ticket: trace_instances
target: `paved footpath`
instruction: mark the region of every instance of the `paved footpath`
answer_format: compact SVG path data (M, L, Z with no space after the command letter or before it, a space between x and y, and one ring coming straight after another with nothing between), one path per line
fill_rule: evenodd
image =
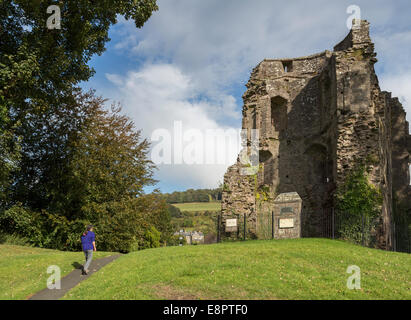
M47 288L40 291L31 296L28 297L28 300L56 300L61 298L70 290L82 281L85 280L104 266L121 256L122 255L118 254L94 260L93 259L90 266L88 275L82 275L81 265L77 263L73 263L77 268L63 278L61 280L61 289L49 289Z

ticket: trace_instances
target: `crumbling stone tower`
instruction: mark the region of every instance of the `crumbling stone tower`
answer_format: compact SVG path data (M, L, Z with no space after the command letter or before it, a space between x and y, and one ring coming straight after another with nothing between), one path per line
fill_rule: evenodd
M253 70L244 98L242 129L259 129L259 170L255 176L240 175L240 161L229 168L224 178L222 209L223 226L225 219L246 215L250 233L258 238L258 215L264 211L271 211L275 197L284 192L297 192L302 199L301 223L303 236L321 236L323 211L333 207L333 195L337 187L342 184L352 168L360 160L368 159L371 164L370 182L381 190L383 196L378 241L380 247L389 249L392 245L392 231L393 197L409 209L411 208L410 174L409 169L410 160L411 140L404 110L397 98L392 98L390 93L381 91L374 68L377 59L369 34L369 23L362 20L357 28L353 28L346 38L334 47L334 52L326 51L310 56L291 59L266 59Z

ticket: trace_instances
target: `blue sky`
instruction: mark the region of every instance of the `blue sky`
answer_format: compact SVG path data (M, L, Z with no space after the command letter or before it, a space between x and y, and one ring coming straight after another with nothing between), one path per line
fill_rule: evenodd
M92 59L91 63L97 74L82 87L96 89L98 94L123 104L124 112L132 118L145 137L150 138L153 131L162 128L172 131L174 120L182 121L184 129L197 128L201 130L241 128L242 95L252 69L264 58L298 57L329 50L349 33L346 22L350 15L347 11L348 6L357 5L361 10L361 18L371 22L371 36L375 44L378 61L376 68L382 90L390 91L402 101L410 119L411 113L411 2L407 0L398 0L390 2L377 0L355 1L344 1L314 0L310 1L238 0L159 0L159 9L141 29L136 29L133 23L120 18L118 23L111 28L106 52ZM223 175L228 165L234 162L236 155L232 154L225 165L160 165L155 177L160 181L156 186L164 192L194 188L214 187L223 180Z

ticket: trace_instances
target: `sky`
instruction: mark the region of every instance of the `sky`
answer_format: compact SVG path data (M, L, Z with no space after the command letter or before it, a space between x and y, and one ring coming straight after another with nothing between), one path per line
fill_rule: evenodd
M153 153L168 142L172 147L156 153L158 157L171 160L159 165L154 177L160 181L154 186L164 192L182 191L191 188L213 188L223 181L223 176L228 166L236 161L238 148L219 148L207 143L207 132L214 131L232 132L241 128L242 97L252 69L265 58L299 57L330 50L348 34L347 20L358 14L371 23L371 35L379 61L375 66L382 90L390 91L399 98L408 114L406 119L411 120L411 2L407 0L385 1L377 0L345 1L313 0L309 1L243 0L159 0L159 8L140 30L130 21L126 21L120 16L118 23L111 28L109 34L111 41L106 45L107 49L102 55L93 57L90 64L97 71L91 80L81 85L86 89L92 88L105 98L109 99L108 104L119 101L123 106L123 110L133 121L144 137L152 141ZM222 150L224 160L207 162L206 157ZM196 153L196 146L203 146L203 154ZM353 5L358 6L355 12L346 10ZM177 156L182 149L184 156Z

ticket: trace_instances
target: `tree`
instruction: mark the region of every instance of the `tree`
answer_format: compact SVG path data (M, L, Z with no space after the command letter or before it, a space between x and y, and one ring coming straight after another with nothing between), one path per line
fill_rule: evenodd
M220 187L216 189L199 189L195 190L191 189L181 192L174 192L170 194L163 194L164 197L168 203L173 203L196 202L209 202L219 200L221 200L222 188Z
M3 70L1 74L0 83L1 93L9 105L17 111L21 111L41 101L57 102L79 82L88 80L94 72L87 64L94 54L102 54L105 49L105 43L110 40L108 36L109 27L116 23L119 15L134 20L136 27L142 27L153 11L157 10L156 0L107 0L103 1L81 0L71 0L59 1L55 4L61 9L61 29L47 29L46 22L49 16L46 9L53 3L49 1L5 0L0 3L0 63Z
M108 110L104 105L104 100L91 92L84 94L79 91L75 97L76 105L61 109L50 126L54 128L50 133L45 122L32 122L35 139L30 144L32 157L24 153L25 166L14 185L14 206L0 213L0 231L19 235L28 238L29 242L39 246L63 249L79 249L79 235L85 224L91 223L96 225L102 249L127 252L156 245L158 237L159 243L166 244L172 235L172 230L168 205L159 193L144 195L144 187L156 183L152 177L155 166L148 158L149 142L141 138L141 132L135 129L133 123L128 117L121 114L121 107L114 105ZM75 116L71 113L75 109Z
M11 178L10 173L18 168L19 153L20 149L19 148L18 139L14 133L14 127L9 127L10 119L8 118L7 111L4 105L1 104L2 100L0 96L0 211L4 208L4 203L8 198L9 190L11 182Z
M44 130L40 134L41 139L33 135L33 131L39 131L40 123L52 123L59 117L58 113L62 106L75 106L75 87L81 81L87 81L95 71L87 65L93 55L104 53L105 43L110 40L108 36L109 27L117 22L118 15L122 15L127 19L133 19L137 28L142 26L157 8L156 0L106 0L102 1L82 0L73 0L59 1L55 3L61 10L61 29L47 29L46 24L49 14L46 9L52 4L50 1L4 0L0 3L0 148L1 153L0 164L0 188L3 198L11 180L10 175L15 166L19 151L19 140L23 143L22 152L30 157L32 150L38 151L38 144L53 136L58 137L61 132L48 128L48 137L44 137ZM38 166L28 168L24 174L33 174L32 180L36 181Z
M168 209L169 213L172 218L178 218L182 217L182 213L180 209L172 205L168 204Z
M50 1L9 0L0 2L0 217L2 228L19 220L21 215L28 218L24 221L36 221L36 225L30 224L34 229L27 235L33 244L69 249L78 246L78 232L85 222L93 222L110 234L110 227L123 226L115 235L122 235L126 240L123 248L119 248L121 241L106 237L106 247L126 251L140 247L145 235L158 237L152 228L150 234L145 231L154 226L156 231L167 233L167 215L158 225L144 220L151 208L141 209L138 204L142 200L144 186L154 183L152 177L154 166L147 158L149 143L141 138L141 134L127 117L121 115L119 106L115 106L109 111L105 109L103 99L90 92L85 94L77 87L79 82L88 80L95 71L87 65L92 56L104 52L110 26L116 23L119 15L134 20L136 27L141 27L157 8L156 0L68 0L55 2L61 11L61 29L50 30L46 26ZM10 232L20 233L25 228L21 223Z
M159 194L156 192L151 194L141 196L137 198L132 198L126 199L120 202L113 202L109 203L105 206L106 212L101 211L98 220L96 224L99 237L98 241L102 243L101 249L108 250L127 252L164 245L168 244L172 237L172 227L166 203Z
M155 183L152 177L155 166L148 158L149 142L141 139L141 131L135 129L132 121L126 116L122 115L120 106L112 105L111 110L106 110L103 105L104 100L90 94L81 98L87 100L88 108L79 134L73 136L73 140L69 142L69 149L72 153L67 169L69 173L60 178L67 178L67 187L63 190L56 190L55 194L65 196L60 199L61 203L53 204L59 211L69 207L68 217L97 219L97 207L104 206L108 203L125 201L142 196L144 187Z

